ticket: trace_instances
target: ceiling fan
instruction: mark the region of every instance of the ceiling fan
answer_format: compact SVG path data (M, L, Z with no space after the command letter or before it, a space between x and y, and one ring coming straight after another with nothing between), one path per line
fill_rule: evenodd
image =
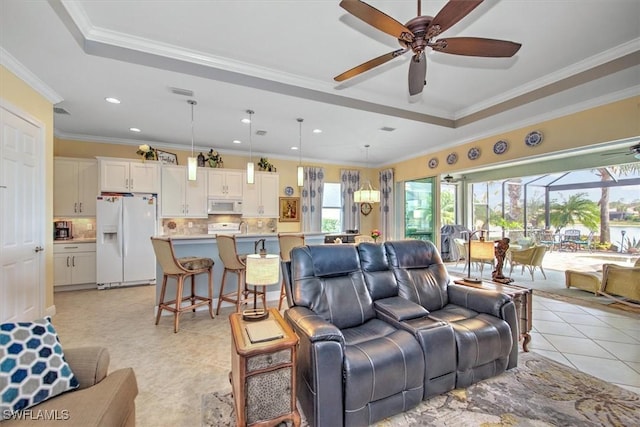
M640 160L640 143L637 143L637 144L630 146L628 150L626 151L617 152L613 153L605 153L602 155L618 155L622 154L629 155L633 155L635 158Z
M410 96L421 93L426 83L426 57L424 52L427 47L440 52L458 55L488 57L512 57L520 49L521 44L509 41L471 37L459 37L433 40L466 16L484 0L450 0L435 17L427 16L421 16L421 0L417 0L417 16L410 20L404 25L384 13L362 1L356 0L341 0L340 6L356 17L378 29L397 38L402 48L370 60L334 77L336 81L344 81L383 64L410 51L414 54L410 62L408 78Z

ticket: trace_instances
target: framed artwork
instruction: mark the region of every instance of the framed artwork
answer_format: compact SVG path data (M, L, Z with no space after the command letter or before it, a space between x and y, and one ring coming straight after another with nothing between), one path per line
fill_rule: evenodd
M279 222L300 222L300 197L279 197Z
M178 161L177 156L176 154L164 151L157 149L156 154L158 161L162 162L167 164L178 165Z

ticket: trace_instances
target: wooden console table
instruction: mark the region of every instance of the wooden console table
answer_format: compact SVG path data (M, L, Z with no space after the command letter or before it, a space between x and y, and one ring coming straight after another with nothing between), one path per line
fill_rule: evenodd
M288 419L297 427L301 420L296 404L296 352L298 338L276 309L271 307L268 319L258 322L247 322L242 319L242 314L234 313L230 315L232 338L232 369L230 377L238 426L275 426ZM252 343L246 330L247 326L274 319L281 330L283 337L262 342Z
M504 284L487 281L480 283L473 283L464 281L464 279L457 279L454 283L466 286L497 291L509 295L512 299L516 307L520 337L524 343L522 345L525 352L529 352L528 345L531 340L530 332L532 329L532 289L514 284Z

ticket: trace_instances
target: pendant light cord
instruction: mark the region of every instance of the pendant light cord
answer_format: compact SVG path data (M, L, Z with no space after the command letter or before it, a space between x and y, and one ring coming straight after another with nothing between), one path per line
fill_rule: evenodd
M250 160L248 161L252 162L252 116L254 113L254 111L252 110L246 110L246 111L249 115L249 135L250 155Z
M302 156L302 122L305 120L302 118L298 118L297 120L299 123L299 166L303 165L302 164L302 160L301 162Z

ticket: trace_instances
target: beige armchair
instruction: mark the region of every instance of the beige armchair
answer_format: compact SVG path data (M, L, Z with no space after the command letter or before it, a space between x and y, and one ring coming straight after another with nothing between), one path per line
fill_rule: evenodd
M565 271L566 287L574 287L592 292L597 295L603 295L628 305L636 306L640 306L640 258L638 258L633 267L629 267L612 264L603 264L602 273L594 272L586 272L570 270ZM633 301L626 301L628 299Z
M529 271L533 282L534 280L534 273L537 267L539 268L545 280L547 279L542 264L546 252L548 248L545 246L535 246L533 247L518 251L509 251L510 273L511 276L515 265L521 265L522 269L521 274L524 274L525 266Z

